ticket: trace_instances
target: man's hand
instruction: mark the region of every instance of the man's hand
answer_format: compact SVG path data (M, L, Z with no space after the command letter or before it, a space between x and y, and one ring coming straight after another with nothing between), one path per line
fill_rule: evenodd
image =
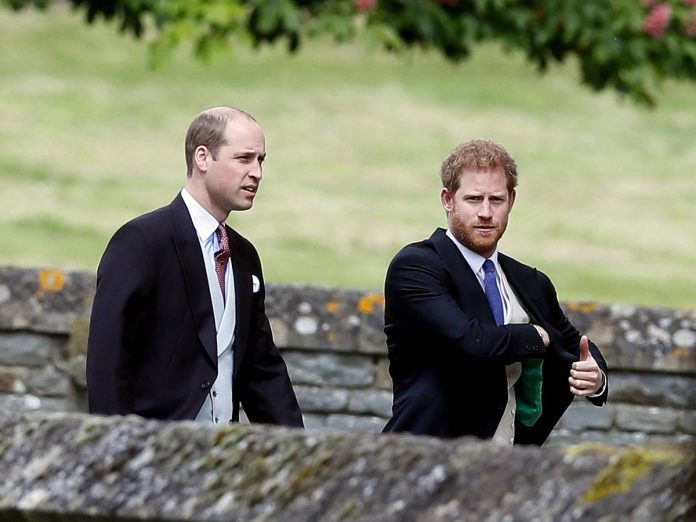
M572 367L568 381L570 385L570 391L575 395L583 397L589 396L595 394L603 385L603 374L589 350L589 342L587 336L583 335L580 340L580 360L572 364Z

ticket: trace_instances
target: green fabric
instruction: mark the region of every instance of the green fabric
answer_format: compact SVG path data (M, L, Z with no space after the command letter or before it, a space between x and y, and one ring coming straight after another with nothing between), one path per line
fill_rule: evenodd
M516 402L516 415L519 422L528 427L532 427L542 414L542 373L543 359L526 359L521 362L522 370L520 377L514 386Z

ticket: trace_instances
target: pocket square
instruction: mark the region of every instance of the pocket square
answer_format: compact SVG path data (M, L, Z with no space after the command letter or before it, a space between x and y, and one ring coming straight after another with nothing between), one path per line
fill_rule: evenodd
M256 275L252 275L252 291L253 293L257 293L260 289L260 283L259 279Z

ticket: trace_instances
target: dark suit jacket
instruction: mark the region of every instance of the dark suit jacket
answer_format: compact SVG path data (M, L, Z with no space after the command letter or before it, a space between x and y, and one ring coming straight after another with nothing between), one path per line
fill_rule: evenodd
M87 386L90 412L105 414L136 414L144 417L163 419L194 419L217 375L216 333L211 297L201 248L189 213L179 194L171 204L132 220L117 231L108 245L98 268L97 287L92 309L87 360ZM238 421L240 401L251 422L302 426L302 417L283 361L274 344L264 306L265 290L258 254L250 242L227 226L235 286L236 323L234 344L233 417ZM254 294L252 290L252 274L258 277L262 287Z
M505 365L532 357L543 358L542 416L531 428L516 423L515 443L542 444L573 399L567 380L572 362L578 359L580 334L569 321L560 308L553 285L543 273L499 253L499 262L520 303L533 320L549 333L551 344L546 350L535 328L529 324L496 325L488 301L475 275L457 247L446 235L444 229L437 229L428 240L406 246L396 255L388 270L385 286L385 327L394 392L393 415L383 431L430 435L447 438L469 435L487 439L493 437L507 402L507 385ZM596 346L590 342L591 353L606 375L607 366ZM602 396L589 400L600 406L606 401L608 385Z

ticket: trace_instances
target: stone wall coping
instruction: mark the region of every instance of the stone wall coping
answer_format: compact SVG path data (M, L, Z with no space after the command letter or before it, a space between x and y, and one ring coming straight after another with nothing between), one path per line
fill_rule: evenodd
M487 442L464 439L448 441L412 436L303 431L264 426L234 425L219 429L190 422L166 423L133 417L105 417L63 413L23 414L0 412L0 519L8 522L62 520L118 521L140 519L206 521L237 520L262 521L278 520L309 521L329 520L398 521L425 520L436 522L467 520L687 520L696 513L696 498L690 492L696 476L695 455L690 449L677 447L644 447L625 449L599 444L573 446L563 449L503 448Z

